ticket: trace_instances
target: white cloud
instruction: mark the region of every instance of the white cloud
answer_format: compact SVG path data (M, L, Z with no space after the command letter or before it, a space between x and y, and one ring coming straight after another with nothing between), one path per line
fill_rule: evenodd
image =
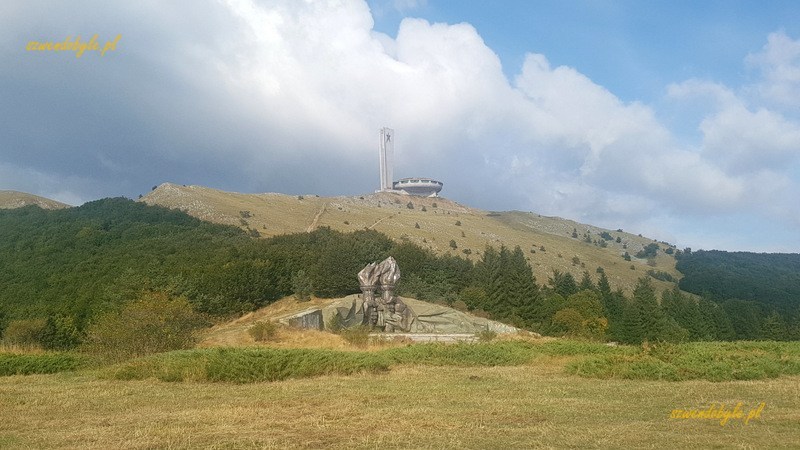
M700 127L704 135L704 154L730 173L738 174L755 172L766 169L780 170L800 158L800 124L788 120L775 112L761 108L754 112L747 110L742 104L726 108L702 121Z
M166 7L156 2L116 7L104 27L123 30L125 50L100 64L65 75L41 69L47 60L11 67L13 56L4 53L2 73L12 73L21 93L16 103L0 106L7 118L32 108L13 125L0 125L13 136L14 156L0 157L0 169L12 166L42 182L14 182L40 193L57 192L55 180L67 179L72 169L88 180L93 167L103 186L119 183L147 187L162 181L188 182L230 189L332 194L367 192L377 187L375 147L380 126L396 128L397 175L429 175L445 181L444 195L486 209L514 208L575 218L594 224L670 235L664 224L680 224L706 214L725 220L733 213L747 209L760 218L781 220L797 230L799 219L790 199L797 198L800 125L791 115L797 104L799 43L780 33L770 35L763 51L746 58L763 75L754 85L739 89L694 79L666 86L668 99L693 111L702 140L690 149L661 119L654 106L624 101L574 68L551 65L545 55L529 54L513 84L506 79L499 59L471 25L431 23L421 19L403 19L395 39L373 30L373 13L365 2L275 0L265 4L247 0L228 0L218 3L184 3ZM48 141L41 129L27 125L33 117L53 124L63 117L99 117L110 131L83 135L64 125ZM29 35L42 23L57 23L64 6L32 15L0 33L0 50ZM72 166L42 168L35 162L51 153L54 141L71 153ZM62 196L87 197L86 183L75 181ZM64 84L46 96L30 95L61 80ZM424 2L394 3L403 9L424 6ZM101 82L106 92L87 88ZM145 175L142 167L157 167ZM93 26L91 17L82 26Z
M18 166L0 161L0 179L5 186L0 187L3 191L7 189L35 194L71 205L80 205L94 198L87 198L82 195L81 191L91 184L91 180L82 179L74 176L62 177L49 173L45 173L32 168Z
M767 41L761 52L749 55L746 60L750 65L759 69L762 73L763 80L755 86L755 90L766 100L780 106L796 112L800 112L800 40L793 40L782 31L773 33L768 36Z

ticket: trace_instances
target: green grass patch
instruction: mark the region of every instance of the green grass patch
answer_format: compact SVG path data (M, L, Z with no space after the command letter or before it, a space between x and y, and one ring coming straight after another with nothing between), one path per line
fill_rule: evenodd
M504 366L536 364L537 357L565 356L569 359L564 369L569 373L589 378L676 381L703 379L712 381L751 380L800 374L800 343L752 342L721 343L655 344L642 347L614 346L582 341L559 340L540 343L517 341L449 344L435 343L417 344L374 351L341 351L318 349L241 348L203 349L170 352L137 359L106 368L102 373L111 378L126 380L154 378L168 382L215 382L244 383L277 381L293 378L384 372L397 365L455 366L461 367Z
M800 375L800 342L697 342L683 344L657 344L641 348L636 353L596 355L571 362L566 367L567 372L586 377L680 381L698 379L704 379L716 382L736 380L751 380L773 378L783 375Z
M79 355L64 353L19 354L13 353L0 353L0 376L43 374L49 374L76 370L87 365L87 358Z
M603 343L588 341L559 339L536 345L536 351L551 356L577 356L592 355L615 354L629 354L637 352L634 347L626 346L610 346Z
M374 353L345 352L328 350L308 349L261 349L253 350L219 349L210 354L207 369L208 381L244 383L266 381L276 381L291 378L304 378L325 375L348 375L361 372L381 372L389 370L389 366L384 358Z
M382 352L393 364L407 364L469 366L496 366L519 365L529 362L536 353L537 345L525 342L512 342L472 343L461 343L455 344L433 343L419 344L388 349Z
M248 349L228 348L181 351L176 351L138 359L113 366L105 371L105 375L111 378L125 380L136 380L154 378L168 382L192 381L197 382L220 382L245 383L283 380L290 378L305 378L326 375L347 375L362 372L376 373L389 370L388 360L374 353L360 352L348 352L313 349Z
M339 351L318 349L230 348L175 351L136 359L109 367L101 372L103 377L124 380L137 380L153 378L169 382L191 381L196 382L221 382L246 383L284 380L290 378L305 378L326 375L346 375L363 372L376 373L388 371L392 365L409 364L453 366L498 366L517 365L529 362L537 352L538 345L521 342L496 342L471 344L419 344L368 352Z

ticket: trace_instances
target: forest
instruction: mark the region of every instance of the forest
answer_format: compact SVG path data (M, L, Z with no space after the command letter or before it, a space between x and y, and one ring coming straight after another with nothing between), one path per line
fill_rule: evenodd
M714 252L683 252L677 266L686 275L672 291L656 292L648 276L640 279L631 296L611 287L601 266L577 279L569 273L534 274L521 249L486 247L475 262L455 256L437 255L408 241L396 242L378 232L367 229L344 234L324 227L312 232L257 239L238 228L207 223L179 211L111 197L64 210L46 211L34 206L0 212L0 331L6 337L27 331L45 348L69 348L82 344L87 329L96 318L124 307L149 292L152 298L182 298L211 321L224 320L264 306L287 295L337 297L360 292L355 275L365 264L393 255L403 272L397 294L444 304L547 335L574 336L627 343L717 340L800 339L797 255L762 257Z

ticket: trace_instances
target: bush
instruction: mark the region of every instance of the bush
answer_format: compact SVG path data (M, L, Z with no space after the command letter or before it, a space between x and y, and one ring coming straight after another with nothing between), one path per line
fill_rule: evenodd
M304 270L300 270L292 276L292 288L296 299L300 301L307 301L311 299L311 295L313 291L313 283L311 278Z
M344 329L344 325L342 322L341 316L338 314L333 314L328 322L325 324L327 329L332 333L338 334Z
M137 299L118 310L108 312L102 315L89 327L85 349L89 352L110 360L120 360L173 350L189 348L195 344L197 330L210 324L204 316L194 311L185 297L171 297L163 292L145 292Z
M87 360L76 355L60 353L26 354L6 354L0 353L0 376L39 374L48 374L75 370L85 365Z
M339 332L340 336L348 342L348 343L357 347L366 347L369 343L370 335L370 329L365 326L358 326L350 328L342 328Z
M660 271L656 271L651 269L647 271L648 275L655 279L667 282L674 282L676 281L672 275L666 272Z
M390 370L385 358L369 353L333 351L314 349L284 349L252 350L220 349L210 353L207 368L208 381L241 383L284 380L290 378L303 378L326 375L339 374L348 375L361 372L370 372L375 373Z
M277 333L277 326L273 322L269 321L264 322L260 321L254 324L248 331L251 337L257 342L261 342L272 341L276 339Z
M580 312L574 308L571 307L562 309L556 312L551 320L553 331L569 334L576 335L582 334L584 330L584 318Z
M460 366L503 366L524 364L530 361L534 355L535 350L538 346L522 342L501 342L486 343L464 343L450 344L436 343L418 344L405 347L399 347L388 349L380 353L385 355L397 364L447 365Z
M39 347L41 344L41 337L46 325L45 319L31 319L29 320L14 320L9 323L3 334L3 341L4 345L27 347Z
M490 330L488 327L475 334L477 335L476 336L480 342L489 342L493 340L497 337L497 332Z
M75 318L70 316L51 316L46 320L44 328L41 333L40 342L43 348L54 350L65 350L73 348L81 343L83 336L81 331L77 325Z
M567 366L567 372L587 377L659 380L677 381L697 379L705 379L714 382L771 378L783 375L800 375L800 347L799 343L753 342L741 342L731 343L711 342L704 343L670 344L663 343L644 346L636 354L615 352L574 361Z

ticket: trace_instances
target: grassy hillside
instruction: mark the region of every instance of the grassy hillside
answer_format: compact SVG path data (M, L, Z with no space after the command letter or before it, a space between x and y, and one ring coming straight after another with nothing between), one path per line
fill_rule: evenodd
M195 217L212 222L238 226L262 237L312 230L324 226L341 231L353 231L367 228L379 231L396 240L407 240L440 254L452 254L477 260L486 246L521 246L540 283L545 283L554 270L572 273L578 280L586 270L594 276L597 268L602 267L613 286L631 292L638 279L651 270L668 274L677 280L679 275L675 268L675 259L664 252L669 246L658 243L660 250L653 260L639 259L634 256L647 245L655 243L651 239L620 231L608 230L555 217L547 217L525 212L490 212L464 206L444 198L424 198L385 193L370 194L358 197L318 197L313 195L293 196L278 194L245 194L228 192L197 186L182 186L164 183L140 200L146 203L180 209ZM653 280L658 290L673 287L671 283ZM632 256L631 262L622 258L626 251ZM601 239L602 232L606 233L611 240ZM455 241L456 249L451 248L451 240Z
M0 209L9 209L18 208L31 205L35 205L45 209L60 209L69 207L69 205L53 200L31 194L8 190L0 190Z

